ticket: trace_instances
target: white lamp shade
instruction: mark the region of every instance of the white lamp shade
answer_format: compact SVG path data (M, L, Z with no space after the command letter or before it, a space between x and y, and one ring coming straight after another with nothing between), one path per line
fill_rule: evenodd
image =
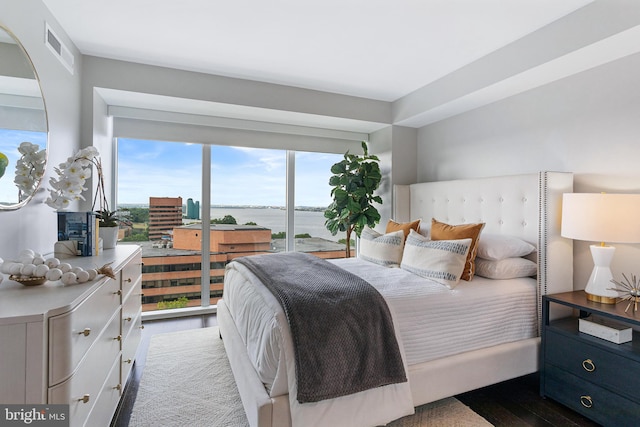
M640 194L575 193L565 193L563 197L561 235L568 238L596 242L619 243L640 243Z
M571 193L565 193L563 197L561 235L568 238L596 242L602 242L600 246L594 244L590 247L594 263L594 267L585 289L588 299L593 301L607 303L615 303L619 293L613 289L612 276L610 266L615 250L612 246L604 246L604 242L613 243L640 243L640 194Z

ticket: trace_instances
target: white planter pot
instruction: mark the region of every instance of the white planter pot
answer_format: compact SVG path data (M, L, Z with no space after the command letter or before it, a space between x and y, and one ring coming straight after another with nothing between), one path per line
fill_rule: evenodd
M112 249L116 247L117 240L118 236L119 227L99 227L99 235L103 240L103 249Z

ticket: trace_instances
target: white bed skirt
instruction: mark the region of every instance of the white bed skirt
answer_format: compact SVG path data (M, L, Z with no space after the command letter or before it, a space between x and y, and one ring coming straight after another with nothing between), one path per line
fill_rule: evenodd
M447 357L409 367L409 379L414 405L417 406L513 378L538 371L538 356L540 338L529 339ZM260 381L246 352L246 348L237 330L224 300L219 300L217 314L219 326L227 353L234 355L230 360L231 366L250 425L262 427L282 427L291 426L291 418L289 410L289 395L270 397Z

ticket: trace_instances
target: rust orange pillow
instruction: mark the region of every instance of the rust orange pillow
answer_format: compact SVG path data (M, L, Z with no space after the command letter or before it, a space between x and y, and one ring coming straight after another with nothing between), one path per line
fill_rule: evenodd
M411 229L419 233L420 219L405 223L400 223L390 219L387 224L385 234L401 230L404 232L404 236L405 240L409 234Z
M468 224L452 225L444 223L432 218L431 235L431 240L451 240L471 238L472 242L467 257L464 270L460 279L468 281L472 279L475 273L475 260L477 252L479 237L482 230L485 224L483 223Z

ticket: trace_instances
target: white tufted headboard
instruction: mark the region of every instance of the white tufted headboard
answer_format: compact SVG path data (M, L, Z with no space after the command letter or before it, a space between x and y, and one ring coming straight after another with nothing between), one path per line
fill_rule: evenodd
M562 193L573 192L573 173L541 172L540 173L484 178L422 183L394 186L393 203L393 216L396 221L404 222L420 218L429 224L432 218L451 224L485 222L483 233L497 233L516 236L537 246L538 278L539 295L569 291L573 290L573 245L571 240L560 236Z

